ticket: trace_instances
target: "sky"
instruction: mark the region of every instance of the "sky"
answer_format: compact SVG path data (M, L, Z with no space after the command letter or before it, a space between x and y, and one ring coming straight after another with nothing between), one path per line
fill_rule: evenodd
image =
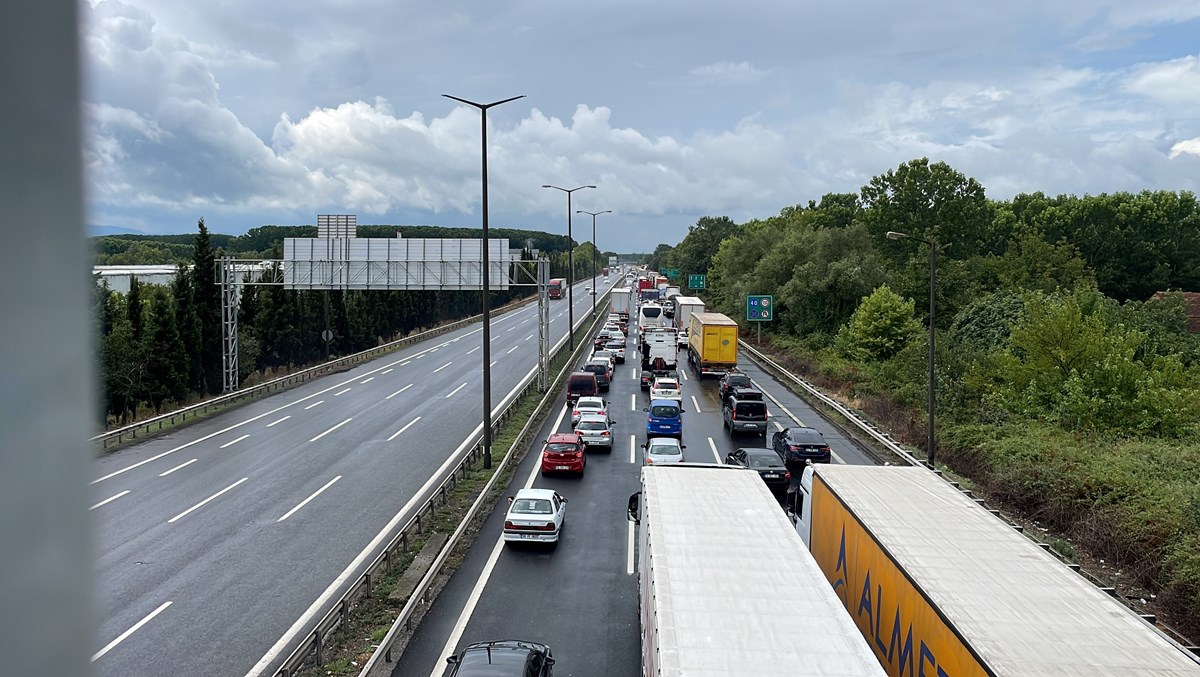
M482 102L526 96L488 111L489 224L567 233L567 195L541 186L597 185L574 193L572 209L596 211L599 248L628 254L679 242L699 217L764 218L831 192L856 192L873 177L920 156L943 162L978 180L995 200L1038 190L1052 195L1151 190L1200 191L1200 4L1194 0L1008 0L1001 2L854 0L816 3L805 0L458 0L208 0L91 0L81 5L85 85L84 100L87 219L92 228L152 233L193 233L201 216L213 232L237 234L263 224L314 224L318 214L356 214L359 224L478 226L481 222L480 113L442 97L443 93ZM591 239L591 216L575 216L575 240Z

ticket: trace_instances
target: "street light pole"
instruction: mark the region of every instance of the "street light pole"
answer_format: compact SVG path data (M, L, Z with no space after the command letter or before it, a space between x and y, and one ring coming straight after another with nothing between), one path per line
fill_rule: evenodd
M597 212L591 212L584 210L576 210L576 213L584 213L592 216L592 242L594 251L592 257L592 276L593 280L592 291L592 316L595 317L596 311L596 298L597 294L596 283L596 256L598 253L598 249L596 245L596 216L600 214L611 213L612 210L605 210Z
M574 332L573 311L573 288L574 284L573 255L572 211L571 204L572 193L585 188L595 189L596 185L585 185L569 189L543 183L543 188L559 190L566 193L568 198L568 243L569 247L568 293L568 351L574 350L573 336Z
M936 448L934 411L935 399L935 320L936 304L935 300L936 278L936 245L933 241L914 237L905 233L893 231L887 231L886 237L893 240L910 239L927 244L930 249L929 321L928 380L928 437L927 441L928 449L927 453L929 466L936 471Z
M489 103L480 103L445 94L445 97L479 109L481 113L482 165L482 223L481 246L482 307L483 323L482 327L483 431L482 446L484 468L489 470L492 466L491 445L492 441L491 402L490 297L489 225L487 155L487 131L486 112L490 108L522 98L524 95L509 98Z

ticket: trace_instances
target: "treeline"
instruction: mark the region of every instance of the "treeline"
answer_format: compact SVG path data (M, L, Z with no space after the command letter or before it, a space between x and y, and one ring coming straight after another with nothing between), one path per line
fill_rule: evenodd
M739 319L746 294L774 294L776 317L764 329L777 347L790 351L796 365L885 424L924 446L931 248L919 239L936 243L936 426L939 460L995 496L1122 569L1127 580L1157 592L1174 620L1193 636L1200 635L1200 338L1188 331L1187 303L1179 291L1200 291L1200 210L1194 193L1166 191L1049 197L1036 192L1005 201L987 199L982 185L945 164L919 158L873 178L856 194L833 194L782 210L777 216L740 224L722 216L701 218L677 246L659 245L649 265L708 275L709 303ZM908 234L908 239L887 239L888 231Z

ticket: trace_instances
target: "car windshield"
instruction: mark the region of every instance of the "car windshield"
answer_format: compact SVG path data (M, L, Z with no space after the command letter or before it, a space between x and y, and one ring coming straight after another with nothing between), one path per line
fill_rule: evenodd
M782 465L777 455L772 452L769 456L765 454L758 454L748 455L749 467L759 469L764 468L781 467Z
M650 318L655 318L659 316L661 312L661 308L655 307L645 307L641 310L641 314L645 317Z
M580 430L605 430L608 428L603 421L581 421L577 427Z
M666 405L655 405L650 408L651 415L657 418L671 418L676 417L679 413L678 407Z
M530 514L552 514L551 502L547 499L518 499L514 501L511 511L514 512Z
M566 443L550 443L546 445L545 450L551 452L560 453L576 451L578 445Z

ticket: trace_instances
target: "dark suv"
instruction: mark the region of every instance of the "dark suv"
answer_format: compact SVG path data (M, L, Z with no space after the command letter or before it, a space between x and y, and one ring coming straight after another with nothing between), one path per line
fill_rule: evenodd
M751 388L753 384L748 376L741 372L736 371L732 371L723 375L720 380L718 387L718 393L722 403L731 396L735 387Z
M761 400L761 393L755 390L739 388L735 390L733 395L723 404L723 423L732 435L738 433L750 433L761 436L765 439L768 426L768 414L765 403Z
M772 446L790 470L795 467L803 467L804 463L809 460L820 463L830 463L832 454L831 449L825 441L821 433L815 429L807 427L791 427L775 433L772 439Z
M610 386L611 374L608 358L592 359L582 367L582 370L594 374L600 391L608 391Z
M446 660L454 667L450 677L551 677L554 660L549 646L535 642L516 640L503 640L470 644L461 653Z

